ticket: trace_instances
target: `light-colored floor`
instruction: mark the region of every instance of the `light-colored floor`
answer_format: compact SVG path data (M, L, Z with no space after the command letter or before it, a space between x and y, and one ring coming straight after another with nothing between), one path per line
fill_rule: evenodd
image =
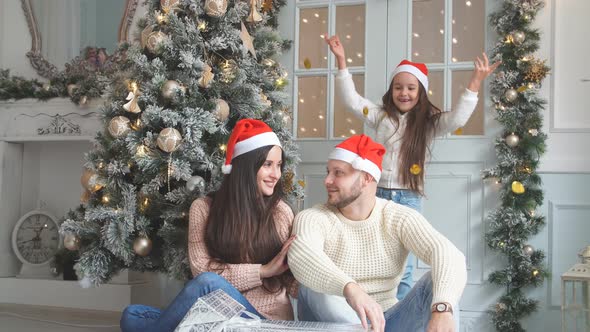
M119 326L120 312L114 312L54 307L13 304L4 304L0 303L0 331L31 332L36 332L40 331L47 332L109 332L120 331Z

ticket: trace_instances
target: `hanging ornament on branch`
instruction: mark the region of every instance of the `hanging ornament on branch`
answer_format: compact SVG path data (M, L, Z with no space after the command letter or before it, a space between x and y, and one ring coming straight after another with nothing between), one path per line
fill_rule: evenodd
M252 23L256 23L262 21L262 17L258 11L257 0L250 0L250 12L246 20L248 22Z
M221 99L216 99L215 102L215 108L212 113L214 114L217 120L222 122L226 121L228 117L230 112L230 108L228 104L225 100Z
M509 89L505 92L504 96L505 98L508 102L512 102L516 100L518 96L518 92L514 89Z
M134 240L133 247L134 252L138 255L144 257L148 255L151 251L152 247L152 242L150 238L144 235L141 235Z
M549 72L550 68L546 64L546 60L541 60L533 58L528 62L530 63L528 67L524 76L525 80L531 81L538 84L546 77Z
M221 81L227 84L231 83L236 77L237 67L237 63L233 59L229 60L224 60L220 66L221 68L221 76L220 81Z
M123 116L117 116L113 118L112 118L109 123L108 128L109 133L115 138L118 138L128 133L130 129L130 120L127 118Z
M76 251L80 248L81 240L77 235L71 233L67 233L64 237L63 243L65 248L71 251Z
M174 80L168 80L162 85L161 90L162 96L166 99L172 99L180 89L184 94L186 92L186 88Z
M214 77L214 75L212 72L212 68L207 64L205 64L201 76L198 80L198 83L199 87L204 88L208 88L212 82Z
M518 46L522 45L524 42L526 38L525 33L521 31L514 31L511 35L511 39L514 44Z
M534 247L530 245L525 245L523 248L523 253L528 256L531 256L534 252Z
M505 141L507 145L511 147L515 147L518 145L520 140L519 136L514 133L512 133L507 136L506 135Z
M206 0L205 3L205 11L208 16L214 17L218 18L226 14L228 4L227 0Z
M198 190L198 192L204 192L205 188L205 180L200 176L192 176L192 177L188 179L185 185L186 189L190 191Z
M158 136L157 140L157 144L160 149L166 152L170 153L176 151L179 147L182 141L182 137L180 133L177 129L169 127L171 128L166 128L161 131Z
M180 9L180 0L160 0L160 6L162 10L164 13L168 13L172 11L179 11Z
M123 105L123 108L127 111L133 113L139 113L142 111L138 104L139 95L141 94L139 92L136 88L134 91L130 91L127 97L126 96L127 103Z
M80 180L83 188L91 192L95 192L101 189L104 185L103 183L100 179L99 175L92 170L85 167Z
M160 31L155 31L157 32L151 32L148 36L146 40L146 46L149 51L154 54L159 54L161 49L161 46L167 38L166 34Z
M244 46L252 55L255 59L257 58L253 43L253 38L252 38L243 22L241 22L241 28L240 37L242 41Z
M263 0L262 9L262 10L264 13L268 13L272 11L273 7L273 0Z
M516 194L522 194L525 192L525 188L523 184L521 182L517 181L513 181L511 185L511 190Z

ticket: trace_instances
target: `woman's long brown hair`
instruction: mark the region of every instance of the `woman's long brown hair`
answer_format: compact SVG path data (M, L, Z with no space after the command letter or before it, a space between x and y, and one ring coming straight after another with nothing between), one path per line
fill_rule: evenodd
M206 228L205 243L216 267L210 266L210 269L222 272L225 264L267 264L280 252L282 245L275 222L277 215L277 207L283 196L283 184L282 177L277 183L271 196L265 197L259 191L257 181L257 172L267 159L267 155L273 146L265 146L236 157L232 160L232 169L230 174L225 175L219 190L211 194L212 202ZM283 276L263 279L263 287L270 292L277 292L287 286ZM283 151L281 154L283 162L285 158Z
M395 122L396 126L396 132L399 128L400 116L406 116L406 127L402 137L402 141L400 150L398 154L399 177L398 179L402 185L422 195L423 195L424 173L425 160L427 151L430 153L430 144L434 139L436 127L442 111L429 101L425 88L419 82L419 99L416 105L404 115L394 104L393 99L394 80L392 80L388 90L382 98L383 107L389 119ZM422 170L419 174L415 175L410 172L410 168L415 164L419 165Z

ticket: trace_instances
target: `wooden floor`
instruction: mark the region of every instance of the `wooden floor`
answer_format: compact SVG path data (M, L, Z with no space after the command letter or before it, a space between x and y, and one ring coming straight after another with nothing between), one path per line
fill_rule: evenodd
M109 332L120 331L119 326L120 312L116 312L89 310L43 306L38 306L15 304L6 304L0 303L0 331L37 332L37 331L52 332Z

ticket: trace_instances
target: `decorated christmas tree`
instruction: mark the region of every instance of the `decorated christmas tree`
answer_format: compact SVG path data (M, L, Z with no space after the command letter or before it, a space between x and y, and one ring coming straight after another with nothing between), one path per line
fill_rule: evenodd
M287 160L283 178L288 198L293 199L301 195L302 187L294 179L293 171L298 159L289 126L285 71L278 62L280 55L290 44L275 32L277 12L285 0L149 0L147 14L139 23L140 43L127 49L121 71L112 76L105 103L101 109L104 121L104 131L97 133L95 147L85 155L85 167L81 180L84 190L82 212L71 214L61 227L65 247L80 253L75 269L85 283L95 285L106 282L121 269L127 268L138 271L160 271L180 280L190 277L187 252L188 213L192 201L216 189L222 178L221 167L224 157L225 143L236 121L242 118L261 119L271 126L282 141Z
M545 152L546 135L541 131L543 110L545 101L537 95L542 82L549 70L544 61L533 56L539 48L539 32L531 26L536 15L544 4L544 0L504 0L500 9L490 16L490 23L500 37L493 52L495 60L503 60L497 74L491 83L492 97L497 113L496 119L502 126L501 136L496 140L496 153L499 163L494 167L484 171L484 177L499 186L500 204L488 217L488 231L486 235L488 246L504 256L506 264L501 270L492 272L489 277L490 282L501 287L506 291L491 310L492 320L497 331L524 331L520 321L537 309L538 301L528 298L525 293L527 288L542 285L548 274L544 261L546 256L543 250L534 248L529 242L530 238L540 232L545 224L544 216L537 214L536 209L544 201L540 175L536 173L541 155Z

